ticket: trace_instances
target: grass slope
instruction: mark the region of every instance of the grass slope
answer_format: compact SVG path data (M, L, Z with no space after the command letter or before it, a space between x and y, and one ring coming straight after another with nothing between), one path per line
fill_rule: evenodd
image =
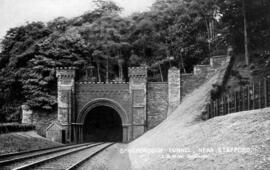
M212 119L207 121L202 121L198 119L204 106L209 99L209 94L212 84L219 78L221 74L217 73L207 82L184 99L180 106L163 122L158 126L136 140L129 144L129 156L133 169L169 170L178 169L257 169L270 169L270 119L270 109L259 110L239 113L218 117ZM152 148L154 153L143 151L137 149ZM163 149L158 153L158 148Z
M0 154L4 154L12 152L18 152L22 151L39 149L53 147L57 146L61 146L63 144L52 142L38 135L33 131L28 131L30 132L18 132L14 133L2 134L0 136Z

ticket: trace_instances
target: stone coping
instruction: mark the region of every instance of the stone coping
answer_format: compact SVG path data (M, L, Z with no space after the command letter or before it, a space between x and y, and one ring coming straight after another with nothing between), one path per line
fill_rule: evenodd
M168 84L167 80L166 82L146 82L149 84Z
M128 82L93 82L83 81L81 82L76 82L76 84L96 84L94 85L103 84L125 84L125 85L130 83Z
M218 56L213 56L209 59L214 58L221 58L229 56L227 55L216 55Z

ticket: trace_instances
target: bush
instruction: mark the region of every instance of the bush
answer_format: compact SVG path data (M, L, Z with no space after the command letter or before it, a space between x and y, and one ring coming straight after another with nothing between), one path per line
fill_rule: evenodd
M11 132L15 132L26 131L35 130L35 126L33 125L24 124L12 123L7 123L3 124L0 124L0 134L8 133Z

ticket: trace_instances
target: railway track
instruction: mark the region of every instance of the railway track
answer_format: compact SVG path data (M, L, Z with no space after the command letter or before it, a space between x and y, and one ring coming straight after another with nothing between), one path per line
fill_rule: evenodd
M0 155L0 170L11 170L9 169L17 170L41 169L66 170L71 170L75 169L107 148L115 143L85 143L87 144L72 145L64 147L53 148L51 149L46 149L38 151L38 150L34 151L10 154L7 154L6 157Z
M35 157L37 155L45 155L47 153L51 153L63 150L65 150L78 147L89 144L87 143L83 143L85 144L68 145L65 145L56 147L48 148L37 150L33 150L20 152L5 154L1 154L0 157L0 165L2 165L6 163L10 163L18 160L15 159L22 159L23 157L26 158Z

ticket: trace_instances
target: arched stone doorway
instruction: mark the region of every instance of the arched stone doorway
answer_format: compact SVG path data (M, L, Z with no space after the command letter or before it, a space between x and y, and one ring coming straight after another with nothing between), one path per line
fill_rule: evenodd
M79 130L79 141L82 142L126 142L128 141L128 127L124 125L128 124L128 119L125 110L117 103L111 100L107 99L95 99L95 100L88 102L83 108L78 117L77 122L82 125Z

